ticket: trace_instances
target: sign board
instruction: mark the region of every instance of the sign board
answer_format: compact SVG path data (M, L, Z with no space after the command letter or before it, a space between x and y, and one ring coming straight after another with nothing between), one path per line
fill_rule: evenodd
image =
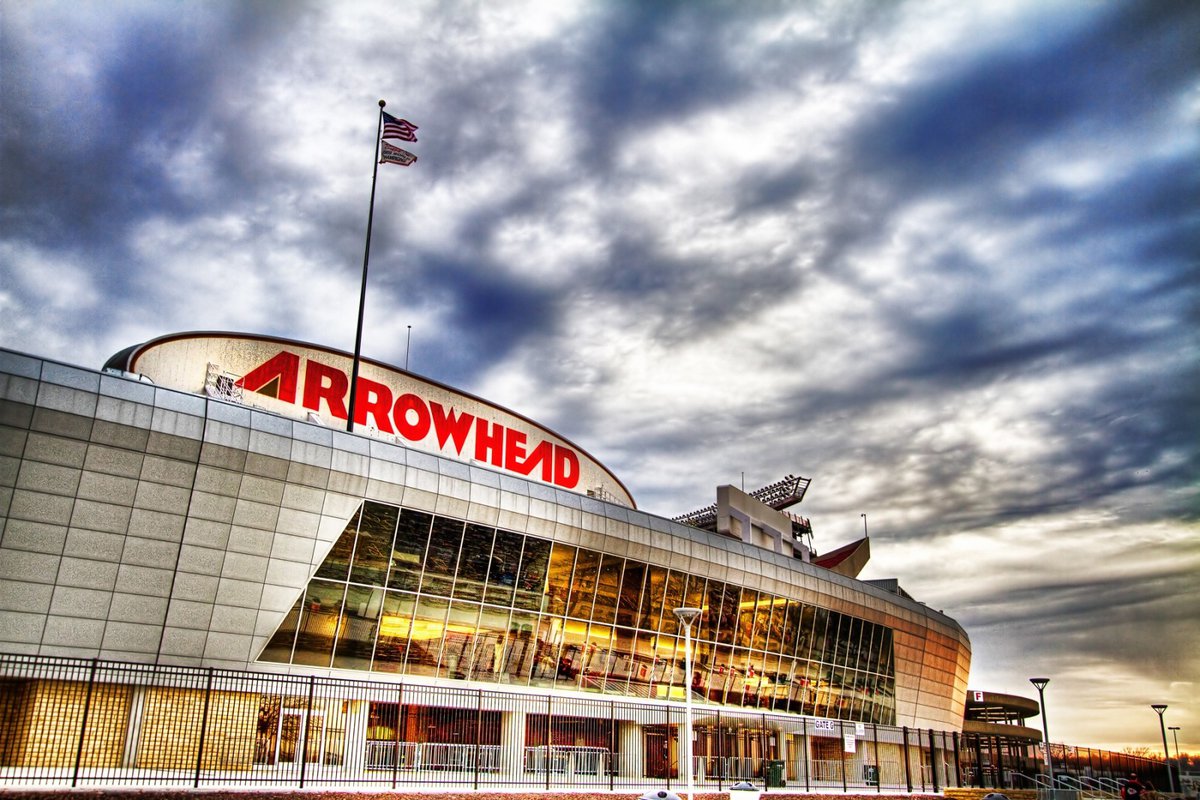
M833 720L821 719L813 720L813 729L817 731L834 731L838 729L837 723Z
M856 752L856 746L857 740L855 736L851 734L845 734L843 738L844 740L844 752L848 754L852 754Z
M979 691L975 691L973 694L975 702L984 702L984 692Z
M582 449L536 422L482 399L382 363L361 359L357 384L354 432L457 460L502 470L534 480L634 508L633 498L614 475ZM191 333L165 336L129 349L109 360L107 367L145 376L157 385L247 405L287 417L345 431L347 424L352 355L320 346L270 337L230 333Z

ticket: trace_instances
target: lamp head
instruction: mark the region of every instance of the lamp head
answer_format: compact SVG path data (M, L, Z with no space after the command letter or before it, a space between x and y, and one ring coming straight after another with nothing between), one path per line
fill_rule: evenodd
M1161 717L1165 711L1169 706L1166 704L1152 704L1150 707L1158 713Z
M1043 690L1048 683L1050 682L1050 678L1029 678L1030 682L1039 690L1039 692Z
M686 627L690 627L697 617L701 615L703 610L701 608L689 607L682 607L673 609L674 614L681 624Z

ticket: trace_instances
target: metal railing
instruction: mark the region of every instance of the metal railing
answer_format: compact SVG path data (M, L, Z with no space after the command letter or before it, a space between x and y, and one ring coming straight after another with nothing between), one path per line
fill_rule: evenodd
M393 788L401 785L467 788L540 788L682 786L687 779L682 738L685 708L678 700L484 689L380 680L194 668L0 654L0 785L234 787L240 786ZM959 760L966 748L957 733L812 718L703 704L694 707L695 748L692 763L697 787L719 791L746 779L773 788L886 792L926 792L968 784L978 771Z

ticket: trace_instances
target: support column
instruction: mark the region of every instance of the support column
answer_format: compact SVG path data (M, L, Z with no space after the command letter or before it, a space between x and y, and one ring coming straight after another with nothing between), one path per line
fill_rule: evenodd
M645 747L644 734L640 725L635 722L621 720L618 724L618 730L620 746L620 753L619 776L629 778L644 778Z
M350 700L347 705L345 739L343 757L343 769L345 773L352 775L361 775L365 769L365 765L370 702L365 700Z
M522 781L524 773L524 757L526 741L527 713L522 711L503 711L501 715L500 738L501 751L500 756L500 774L505 780Z

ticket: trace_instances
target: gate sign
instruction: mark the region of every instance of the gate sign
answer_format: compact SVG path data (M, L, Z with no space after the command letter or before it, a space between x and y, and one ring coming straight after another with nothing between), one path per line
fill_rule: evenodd
M975 702L984 702L984 692L980 691L976 691L973 693Z
M482 399L382 363L361 358L354 413L355 432L469 463L477 463L631 507L635 505L629 492L610 471L577 446L534 421ZM105 367L143 375L160 386L202 394L341 430L346 428L352 357L344 352L290 340L236 333L185 333L161 337L113 355Z

